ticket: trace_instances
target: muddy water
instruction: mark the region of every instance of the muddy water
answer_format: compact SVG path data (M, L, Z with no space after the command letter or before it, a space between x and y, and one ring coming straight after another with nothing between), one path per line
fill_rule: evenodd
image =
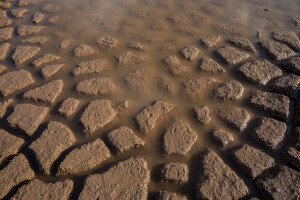
M257 53L251 55L250 61L260 58L267 58L265 54L256 43L258 41L257 32L261 34L263 38L270 38L271 31L282 30L290 30L300 33L291 22L291 18L299 13L300 7L300 1L292 0L286 2L279 0L219 0L215 1L191 0L119 0L115 1L101 0L66 0L64 1L50 1L57 3L63 9L54 13L45 13L45 22L40 22L47 27L37 35L49 37L49 41L43 46L40 55L47 53L59 55L62 59L55 63L65 63L64 68L48 80L63 79L64 83L63 93L51 108L51 114L46 121L53 120L60 121L69 126L75 134L78 141L75 147L99 137L107 143L106 135L110 131L123 125L127 126L134 130L138 136L144 139L146 145L139 149L133 149L124 153L113 152L113 157L94 170L78 176L68 176L58 177L41 175L37 170L37 163L25 147L23 151L30 159L32 166L37 172L37 178L47 181L63 180L67 178L75 179L75 189L71 198L76 198L83 187L84 181L88 174L99 172L103 172L111 166L132 156L140 156L146 160L151 171L151 182L148 187L150 199L154 198L155 194L161 190L165 190L182 193L190 199L194 198L194 188L197 172L197 154L208 148L214 150L244 179L252 194L258 195L253 183L242 174L232 165L227 153L230 148L241 144L248 143L277 158L277 154L265 151L245 136L219 120L216 116L218 109L228 105L246 109L251 114L251 119L264 114L248 106L247 101L252 89L268 90L268 88L260 87L245 82L241 77L237 75L234 69L229 67L216 57L215 51L226 44L228 38L238 35L247 37L257 49ZM88 103L92 100L101 98L110 99L114 105L125 100L129 100L130 104L129 108L120 114L116 120L92 136L86 137L78 123L79 117ZM162 149L162 137L166 126L174 118L185 119L196 132L199 139L186 156L165 156ZM176 109L158 122L153 130L148 134L143 134L139 132L133 117L143 108L157 100L164 100L175 105ZM106 96L92 96L77 94L74 90L77 82L92 77L110 77L118 86L117 94ZM190 177L187 185L181 186L160 183L159 176L159 166L167 161L187 163L189 167ZM198 68L198 59L187 61L181 57L179 53L182 47L193 45L200 49L199 57L209 56L220 63L227 71L223 74L201 73ZM222 102L213 97L213 90L218 84L231 79L239 80L243 85L245 90L242 100L238 101ZM185 98L182 94L183 82L192 78L210 76L214 77L218 82L211 87L207 87L200 98L194 99ZM142 67L151 69L150 82L146 86L147 90L140 92L130 90L123 79L126 74ZM95 74L73 77L71 72L74 67L81 62L100 58L105 59L110 69L106 72ZM233 134L235 141L225 149L218 148L209 136L209 132L216 127L225 129ZM57 114L57 109L62 101L68 97L72 97L80 100L80 110L74 117L67 119ZM190 68L190 72L181 77L172 76L162 59L171 55L176 55L182 64ZM126 51L146 57L142 64L123 67L118 66L116 56ZM212 119L209 125L204 126L197 122L193 112L193 108L205 105L209 107ZM94 37L105 35L118 39L117 47L106 50L100 49L94 41ZM97 50L95 54L86 58L81 59L73 57L73 49L80 44L86 44ZM42 4L28 6L28 12L22 19L14 20L14 25L30 24L33 13L40 10L49 1L44 1ZM221 41L217 46L207 49L199 43L200 38L212 35L221 35ZM37 83L29 88L34 88L46 83L38 71L29 64L23 67L32 73ZM169 78L175 86L175 92L171 93L161 90L159 83L162 78ZM28 141L28 145L37 138L44 129L40 128L33 138L28 138L12 130L4 124L3 127ZM146 51L137 51L128 47L130 41L143 43L146 47ZM69 39L72 43L65 49L61 50L56 47L61 39ZM61 21L57 24L48 24L46 19L56 15L60 16ZM20 45L20 41L25 37L15 37L10 41L12 49ZM8 58L4 64L8 66L8 71L17 69ZM21 93L16 95L14 105L24 101ZM179 20L174 22L168 18L172 15L179 16ZM234 27L233 31L221 29L225 26ZM57 166L70 149L56 162Z

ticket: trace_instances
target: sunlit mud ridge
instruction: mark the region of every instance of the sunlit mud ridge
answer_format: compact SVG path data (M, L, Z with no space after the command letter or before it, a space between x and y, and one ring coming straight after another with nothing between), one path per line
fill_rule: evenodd
M156 199L160 200L215 199L225 200L230 199L300 199L300 100L299 96L300 78L300 2L296 0L284 1L272 0L86 0L0 0L0 199L106 199Z

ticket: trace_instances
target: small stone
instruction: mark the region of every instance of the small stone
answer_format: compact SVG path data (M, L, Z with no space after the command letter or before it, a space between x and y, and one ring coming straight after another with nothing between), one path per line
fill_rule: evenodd
M94 199L132 199L147 200L148 194L148 184L150 181L150 172L148 168L145 160L141 158L131 158L124 161L120 162L116 165L112 167L102 174L97 174L91 175L86 179L84 187L78 198L79 200Z
M196 112L197 120L203 125L209 124L211 120L210 115L210 114L209 110L207 106L204 106L200 107L194 108L195 114Z
M34 57L34 56L38 54L41 48L40 47L26 46L20 46L18 47L17 47L13 55L12 54L12 58L16 65L20 65L26 62L30 59Z
M278 148L280 146L284 139L287 129L287 125L284 123L277 120L265 117L261 117L257 120L259 121L256 123L256 128L254 128L254 130L250 132L250 137L256 142L264 147L268 149L274 150Z
M300 174L299 172L287 167L283 166L276 166L268 171L264 176L255 182L255 184L260 194L266 199L272 199L276 200L287 199L295 199L299 198L300 194Z
M255 49L249 40L247 38L243 37L233 37L235 38L231 38L227 41L231 44L243 50L248 51L253 53L257 51Z
M152 73L151 69L147 68L141 68L143 69L139 69L131 73L126 74L124 77L124 79L128 86L131 90L136 91L142 93L147 93L148 91L149 83L152 77Z
M58 170L57 175L76 174L79 174L93 169L98 166L104 161L110 158L110 152L109 150L101 139L97 139L92 142L82 145L79 147L72 150L65 158L61 163L59 166Z
M41 73L44 79L46 79L52 76L58 72L64 65L65 64L58 64L56 65L50 65L45 67L41 69Z
M212 136L214 141L221 147L226 147L231 144L234 140L233 135L228 132L222 129L214 129L211 133Z
M164 59L163 62L170 67L175 67L179 65L180 64L178 59L176 58L178 57L171 55L173 56L169 56Z
M76 90L76 92L85 94L90 95L109 95L115 93L117 89L117 87L114 82L109 79L110 78L92 78L90 79L84 80L78 83L75 90Z
M77 110L80 103L80 101L76 99L72 98L67 98L69 99L65 99L59 108L58 111L60 114L65 116L68 117L72 116Z
M25 25L22 25L18 26L18 27L17 31L20 36L25 36L34 34L38 33L45 28L45 26L41 26Z
M233 80L230 80L221 84L216 88L215 93L216 97L217 97L222 100L239 100L243 95L244 89L242 85L242 84L237 81Z
M108 36L103 36L95 38L95 42L101 47L99 48L112 48L116 46L118 41L115 39Z
M300 85L300 76L295 75L291 74L286 74L288 75L285 75L278 77L270 82L270 90L277 93L283 94L287 96L292 97L295 95L297 89Z
M157 200L188 200L187 197L180 194L170 192L166 191L160 191L158 196Z
M170 103L162 101L157 101L152 105L147 107L140 111L135 117L135 119L141 132L146 133L153 129L155 126L157 120L161 117L173 110L174 106L175 105L170 104Z
M13 93L21 90L31 85L35 82L30 73L24 70L19 70L21 71L15 71L6 73L0 76L0 91L1 95L5 97Z
M144 146L145 142L141 139L135 135L133 131L127 127L123 126L124 127L121 127L108 133L108 137L107 135L109 141L118 151L123 152L127 151L131 148L136 147L134 148L139 148L143 146Z
M80 45L74 49L74 56L78 58L80 58L90 56L90 55L95 53L95 50L90 47L87 45L81 44L83 45Z
M196 185L196 189L195 191L197 200L204 199L232 199L236 200L244 197L249 194L249 190L241 178L237 176L237 174L230 168L224 162L215 152L211 151L207 151L202 153L200 162L198 180Z
M0 65L0 74L1 74L7 70L7 67L3 65Z
M257 91L253 91L252 94L250 101L250 105L256 107L262 111L266 113L271 115L280 120L285 121L288 119L289 115L289 110L290 102L289 98L283 95L279 94Z
M272 38L280 42L284 43L292 49L297 52L299 52L300 50L300 42L297 36L294 32L290 31L276 31L275 33L274 31Z
M0 28L2 28L10 26L12 24L12 20L10 19L0 19Z
M221 40L221 36L217 35L218 36L211 36L204 38L203 37L200 41L206 48L210 48L217 45L220 41Z
M230 66L236 65L241 63L246 60L250 57L250 55L244 52L239 51L234 48L227 46L226 46L217 50L217 55L226 63Z
M10 134L4 130L0 129L0 164L9 157L17 154L22 146L25 144L25 141L21 138L15 136L11 134Z
M32 22L37 24L41 22L44 18L44 14L39 12L35 12L37 13L34 13L32 20Z
M290 59L289 59L285 62L282 64L282 66L286 71L300 76L300 57L294 57Z
M134 42L130 42L129 44L129 48L136 49L134 50L144 51L146 49L144 45L140 43Z
M43 44L47 42L48 40L48 38L44 36L35 36L33 37L32 37L25 39L21 41L22 43L35 44Z
M19 129L27 134L27 135L32 136L40 124L43 122L49 111L49 108L40 106L37 106L29 104L19 104L14 107L14 111L13 112L7 119L7 120L9 124L12 128Z
M174 163L170 162L165 164L164 165L161 172L161 177L163 182L173 183L181 185L187 183L188 181L188 169L187 165L180 163Z
M224 68L220 66L217 62L208 57L204 57L199 60L199 69L204 72L220 73L224 73L226 72Z
M7 166L0 171L0 178L1 176L0 183L0 198L2 198L6 196L12 188L18 185L24 181L33 179L35 175L34 171L30 168L29 162L23 154L19 154L19 155L15 157L9 162Z
M46 54L41 57L37 59L32 63L35 68L37 68L44 64L55 61L60 59L60 57L52 54Z
M119 66L136 65L141 64L144 59L144 57L142 56L136 55L129 51L127 51L121 54L117 57L118 64Z
M193 46L188 46L181 50L181 53L184 58L188 60L192 60L196 58L197 58L199 51L199 49Z
M195 78L184 82L184 87L183 92L185 96L192 98L200 98L203 94L203 90L210 85L216 82L214 78L206 77L198 77L200 78Z
M42 10L49 13L57 12L61 10L61 7L59 5L52 3L48 3L50 4L45 4L47 5L43 6Z
M72 74L75 76L94 73L99 73L103 72L107 70L107 65L105 60L101 59L96 59L98 60L94 60L85 62L81 62L77 67L72 70Z
M89 135L102 128L109 123L114 119L116 115L116 111L113 109L109 100L93 100L95 101L91 101L80 118L80 123L83 125L85 134Z
M63 86L63 81L61 80L55 80L48 83L34 89L32 89L26 92L25 93L23 97L25 99L31 100L29 99L31 99L37 102L41 102L49 104L53 104L56 101L57 97L61 94Z
M0 5L0 9L5 10L10 8L11 7L11 3L7 2L2 2L1 0Z
M39 163L40 168L40 172L50 176L50 171L52 166L54 162L60 155L64 151L70 147L76 142L76 138L70 129L65 125L59 122L50 121L48 125L46 130L42 133L40 137L33 142L29 147L32 151L36 158Z
M242 65L238 70L247 81L260 85L266 85L270 80L283 74L281 69L268 61L264 59L260 59L262 60L257 60L253 62L248 62Z
M270 40L265 40L260 42L261 47L265 50L267 54L272 60L276 61L290 57L294 56L295 54L295 52L286 45L276 41Z
M0 31L0 42L3 42L11 39L12 37L12 36L14 29L10 27L5 27L7 28L1 28Z
M11 11L11 15L16 18L22 18L24 14L28 11L27 9L19 8L17 9L12 9Z
M71 193L73 189L73 182L74 181L70 180L61 181L53 183L47 182L43 182L37 179L34 179L27 184L18 189L16 193L12 198L12 200L23 199L53 199L68 200L70 197Z
M13 103L13 99L8 99L8 100L0 102L0 118L3 118L6 113L8 107Z
M163 139L163 148L166 154L171 155L171 154L180 155L186 155L193 145L196 143L197 139L197 135L190 127L187 123L181 120L175 120L170 123L165 132Z
M248 112L246 110L234 107L227 107L219 110L218 115L219 118L223 121L237 129L241 132L247 127L248 123L250 120L250 116Z
M70 40L68 39L63 39L65 40L61 40L58 45L58 48L61 49L65 49L69 46L70 42Z
M234 161L241 169L246 175L252 179L254 179L261 174L267 169L273 166L274 166L275 162L274 159L265 153L257 149L246 144L239 148L235 150L232 154L233 159Z
M3 43L5 44L1 44L0 47L0 61L4 60L5 59L6 59L10 46L10 44L8 43Z

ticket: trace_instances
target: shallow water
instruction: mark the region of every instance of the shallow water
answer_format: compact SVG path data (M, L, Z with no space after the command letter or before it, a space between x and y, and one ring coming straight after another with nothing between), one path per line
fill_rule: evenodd
M33 137L29 138L23 134L9 128L5 121L1 122L3 128L14 134L24 138L28 143L22 151L29 159L38 179L46 181L62 180L69 178L75 180L75 188L72 194L72 199L76 199L83 187L84 181L88 174L103 172L111 166L132 156L139 156L145 159L151 172L151 181L148 187L149 193L149 199L154 199L156 194L161 190L166 190L183 194L190 199L195 199L194 188L197 178L197 156L204 150L208 148L218 153L229 166L233 168L249 187L251 195L260 197L251 180L245 177L231 161L228 152L232 147L247 143L275 157L277 163L281 162L278 158L278 152L267 151L249 139L245 133L241 133L218 119L216 114L219 108L230 106L244 108L249 112L251 119L265 114L247 105L250 93L254 89L269 91L268 87L259 87L244 80L235 71L235 67L231 68L225 64L216 56L215 51L221 47L228 44L227 39L234 36L243 36L249 39L258 51L252 54L249 60L255 60L259 58L266 58L272 62L261 49L258 44L257 32L261 33L263 38L271 38L271 32L278 30L290 30L295 32L299 35L299 27L295 27L291 22L292 17L299 15L300 5L300 0L291 0L287 2L278 0L219 0L215 1L203 0L120 0L115 1L101 0L73 0L53 1L62 7L61 11L53 13L45 13L45 20L39 24L47 27L36 35L47 36L49 40L46 44L42 45L41 55L48 53L59 55L61 59L52 63L65 63L63 69L53 76L45 81L40 74L39 70L33 68L29 62L21 67L32 73L36 83L22 91L2 99L15 98L13 106L23 102L22 96L25 91L39 86L51 80L62 79L64 83L63 91L51 108L51 114L46 118L44 126L51 120L59 121L67 125L74 133L78 141L75 147L100 137L107 143L106 135L110 131L124 125L134 130L136 135L142 138L146 142L145 146L139 149L132 149L123 153L118 153L112 149L113 157L102 163L98 168L81 175L57 177L53 175L47 176L39 173L37 163L28 150L29 144L37 138L44 129L40 127ZM92 99L111 99L113 106L124 100L130 100L129 108L123 112L111 123L91 136L85 136L78 122L82 112ZM198 139L186 156L169 156L164 154L162 147L162 138L165 128L171 120L176 118L185 120L197 134ZM133 117L143 108L157 100L164 100L175 105L175 109L168 115L160 119L153 130L146 134L140 133ZM108 77L117 84L118 90L117 94L92 96L75 93L75 87L78 82L93 77ZM182 186L160 183L159 174L159 166L168 161L186 163L189 168L189 182ZM189 62L180 56L180 50L190 44L200 49L198 58L206 56L211 57L225 68L226 73L220 74L201 72L198 68L198 59ZM237 101L220 101L213 96L214 88L221 83L233 79L240 81L245 89L242 99ZM183 82L193 78L212 76L217 82L203 91L201 98L191 99L183 97ZM110 69L106 72L74 77L71 72L74 67L81 62L100 58L106 60ZM136 91L129 88L124 80L125 75L140 68L147 68L151 70L150 80L143 91ZM234 142L225 148L219 148L209 136L209 132L216 127L228 130L234 137ZM57 111L62 101L68 97L72 97L80 100L80 108L74 117L68 119L59 115ZM176 55L182 65L186 66L191 70L186 75L178 77L172 75L163 61L165 56ZM123 67L118 65L116 57L127 50L145 57L144 63ZM14 19L14 26L26 24L31 24L32 14L40 10L50 1L45 1L40 4L27 6L28 12L20 19ZM205 105L210 109L212 121L207 125L203 126L197 120L193 112L193 108ZM117 47L110 49L102 49L95 43L94 38L103 35L107 35L118 40ZM97 52L86 58L74 58L72 49L81 44L87 44ZM209 49L200 44L199 39L214 35L221 35L221 42ZM161 90L159 83L162 78L169 78L175 86L175 91L171 93ZM145 45L146 51L137 51L128 47L130 41L138 42ZM15 35L10 41L12 50L20 45L22 39L27 38ZM65 49L58 49L57 45L63 39L70 39L70 45ZM9 56L6 61L2 63L8 67L8 71L17 70ZM57 15L61 17L58 24L49 24L46 19ZM71 150L67 150L55 163L53 174L61 160ZM225 25L233 27L235 31L224 32L220 28ZM172 15L180 16L179 22L173 22L168 18ZM288 123L292 129L291 118Z

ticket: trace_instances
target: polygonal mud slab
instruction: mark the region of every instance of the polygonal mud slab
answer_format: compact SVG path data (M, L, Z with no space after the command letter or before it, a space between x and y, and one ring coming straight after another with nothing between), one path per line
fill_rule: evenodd
M74 49L74 56L78 58L81 58L89 56L95 53L95 50L89 46L84 44L83 44L81 45L80 45Z
M19 154L10 161L7 166L0 171L0 178L1 176L0 183L0 198L3 198L11 189L24 181L33 179L35 175L34 171L30 168L29 162L23 154Z
M169 67L170 72L175 76L183 76L190 72L191 70L189 67L181 65L176 65L178 66L173 66Z
M280 120L285 121L288 119L289 115L289 110L290 102L289 98L283 95L279 94L257 91L253 91L252 94L250 101L250 105L256 107L262 111L266 113L271 115Z
M188 168L186 164L178 163L174 163L170 162L163 165L161 172L161 177L163 182L179 184L184 184L188 182Z
M37 179L34 179L27 184L18 189L16 193L12 198L12 200L23 199L42 199L63 200L68 200L72 191L73 187L73 182L72 180L68 180L51 183L52 182L43 182Z
M7 111L7 108L13 103L13 99L8 99L8 100L0 102L0 118L3 118Z
M276 41L270 40L265 40L260 42L261 47L265 50L267 54L272 60L276 61L290 57L294 56L295 54L295 52L286 45Z
M232 199L236 200L241 198L249 194L249 190L241 178L239 178L233 170L226 165L223 161L217 154L212 151L207 151L202 153L200 158L200 162L198 180L196 186L196 199L212 199L210 200L217 199Z
M7 119L9 125L13 128L19 129L27 134L27 135L32 136L40 124L43 122L49 111L49 108L41 106L37 106L29 104L19 104L14 107L14 111L13 112Z
M10 44L9 43L5 43L1 45L0 46L0 61L2 61L2 60L6 59L10 46Z
M14 30L14 29L10 27L5 27L7 28L1 28L0 31L0 42L3 42L11 39L12 38L12 34Z
M267 171L269 172L264 174L264 176L257 181L255 183L257 188L262 196L266 199L282 200L283 199L298 199L300 195L300 174L299 172L285 166L277 166Z
M145 143L143 140L136 136L132 130L127 127L124 126L109 132L107 137L109 141L118 151L123 152L127 151L128 150L133 147L138 148L142 147Z
M77 110L80 102L79 100L72 98L67 98L69 99L65 99L62 103L58 110L58 111L60 114L65 116L68 117L72 116Z
M141 158L131 158L121 162L111 168L103 174L97 174L91 175L86 179L84 188L82 192L80 193L79 200L94 199L133 199L146 200L148 195L148 184L150 181L150 172L148 169L147 164L145 160Z
M230 66L236 65L241 63L246 60L250 57L250 55L244 52L239 51L234 48L227 46L226 46L217 50L217 55L226 63Z
M45 67L41 69L41 73L44 79L50 78L52 76L58 72L64 65L65 64L58 64L56 65L50 65Z
M265 153L257 149L246 144L233 151L232 156L234 161L248 177L254 179L267 169L273 166L275 163L274 159Z
M18 35L23 36L32 35L38 33L45 28L45 26L41 26L25 25L20 25L19 27L18 25L17 31Z
M61 40L57 46L59 49L65 49L69 46L71 41L68 39L63 39L65 40Z
M298 170L299 172L300 168L300 151L297 149L293 147L287 147L287 149L286 147L282 153L281 152L282 159L286 162L291 166Z
M99 73L103 72L107 70L107 65L105 60L101 59L96 59L98 60L95 60L84 62L79 63L78 66L77 66L72 70L72 74L75 76L82 75L86 74Z
M31 37L26 39L21 40L22 43L35 44L43 44L47 42L48 40L48 38L44 36L33 36L35 37Z
M18 2L18 6L21 7L30 5L34 5L39 3L43 1L44 0L19 0Z
M109 150L101 139L97 139L91 142L74 149L69 153L61 163L59 166L58 170L57 175L74 174L78 174L83 173L94 168L98 166L104 161L110 158L110 152Z
M90 95L109 95L115 93L117 89L117 87L114 82L111 79L107 78L93 78L85 80L84 80L80 82L76 85L76 92L85 94Z
M0 5L0 9L1 9L5 10L10 8L11 7L11 3L7 2L2 2L1 0Z
M6 159L10 156L15 155L17 154L20 148L24 145L25 141L21 138L19 138L11 134L10 134L4 130L0 129L0 164Z
M286 71L300 76L300 57L298 56L299 57L294 57L289 59L285 62L282 65L282 66Z
M11 11L11 15L15 18L22 18L24 14L29 10L25 8L19 8L17 9L12 9Z
M257 123L256 122L256 127L249 133L250 135L251 140L252 139L259 144L268 149L275 150L283 142L287 129L287 125L284 123L277 120L265 117L260 117Z
M0 64L0 74L1 74L7 70L7 67L5 66Z
M186 47L181 50L181 54L184 58L188 60L192 60L196 58L197 58L199 51L199 49L193 46L190 46Z
M170 192L166 191L160 191L158 196L157 200L188 200L187 197L180 194Z
M237 100L243 97L244 88L240 82L234 80L230 80L228 81L223 83L218 86L215 90L215 96L220 99L223 100Z
M143 44L136 42L130 42L128 46L128 47L136 50L141 51L145 50L146 48Z
M35 12L32 18L32 22L37 24L41 22L44 18L44 14L40 12L36 12L36 14Z
M217 35L218 36L211 36L204 38L203 37L200 41L206 48L210 48L217 45L220 41L221 40L221 36Z
M294 50L298 52L300 51L300 42L297 36L294 32L290 31L277 31L275 32L274 32L272 37L276 40L286 44L288 46Z
M141 68L143 69L139 69L131 73L129 73L124 76L124 80L125 80L128 86L131 90L136 91L141 93L148 92L149 83L152 77L152 73L151 69L147 68Z
M198 77L200 78L195 78L184 82L184 87L183 92L184 96L186 96L192 98L201 98L201 97L203 94L203 90L207 87L215 82L215 80L214 78L206 77Z
M196 113L197 120L203 125L209 124L211 120L210 115L210 114L209 110L207 106L204 106L200 107L194 108L194 112Z
M0 19L0 28L2 28L10 26L12 24L12 20L10 19Z
M54 3L51 3L44 5L42 9L44 11L50 13L52 13L60 11L62 8L58 5Z
M277 93L283 94L287 96L292 97L294 96L296 91L300 84L300 76L299 76L292 74L288 74L286 75L285 75L278 77L270 82L270 90Z
M63 81L61 80L55 80L48 83L34 89L32 89L26 92L25 93L23 97L25 99L31 100L29 99L31 99L37 102L41 102L49 104L53 104L59 95L61 94L63 86Z
M29 147L34 154L39 164L40 170L43 174L50 175L50 171L52 166L54 162L60 155L64 151L70 147L76 142L76 138L70 129L66 126L60 122L50 121L48 125L46 130L42 133L40 137L33 142Z
M231 38L227 41L231 44L243 50L248 51L253 53L257 51L255 49L249 40L247 38L243 37L233 37L235 38Z
M0 19L6 19L7 17L7 12L4 10L0 9Z
M214 141L221 147L225 147L231 144L234 140L233 135L228 132L222 129L214 129L211 133L211 135Z
M98 130L102 128L109 123L115 118L116 114L116 112L111 105L110 101L108 100L93 100L95 101L91 101L81 116L80 121L84 128L84 133L88 135L93 133Z
M247 81L260 85L266 85L270 80L283 74L281 69L264 59L260 59L262 60L258 60L251 62L246 63L241 66L238 70Z
M148 132L155 127L156 122L159 118L173 110L174 106L175 105L170 104L170 103L162 101L157 101L152 105L147 107L140 111L135 117L135 119L140 131L144 133L146 133Z
M95 42L101 47L99 48L112 48L116 46L118 42L117 40L108 36L103 36L95 38Z
M34 57L34 56L38 54L41 48L40 47L26 46L21 46L17 47L13 55L12 54L12 59L15 63L16 65L20 65L26 62L30 59Z
M41 57L37 59L32 63L35 68L37 68L44 64L55 61L60 59L60 57L52 54L46 54Z
M204 57L199 60L199 69L204 72L219 73L224 73L226 72L224 68L220 66L217 62L208 57Z
M249 113L245 110L240 108L232 107L226 107L221 109L220 109L218 113L218 117L223 121L237 129L241 132L247 127L249 120L250 122L250 117Z
M170 67L174 67L179 65L180 64L178 59L176 58L178 57L171 55L173 56L168 56L165 58L164 58L163 62Z
M187 123L181 120L173 120L166 129L163 139L163 148L166 154L171 155L169 154L182 155L186 155L190 150L197 140L197 135L191 128Z
M137 55L132 53L133 52L127 51L123 53L116 57L119 66L120 66L137 65L142 63L144 59L144 57L142 56Z

